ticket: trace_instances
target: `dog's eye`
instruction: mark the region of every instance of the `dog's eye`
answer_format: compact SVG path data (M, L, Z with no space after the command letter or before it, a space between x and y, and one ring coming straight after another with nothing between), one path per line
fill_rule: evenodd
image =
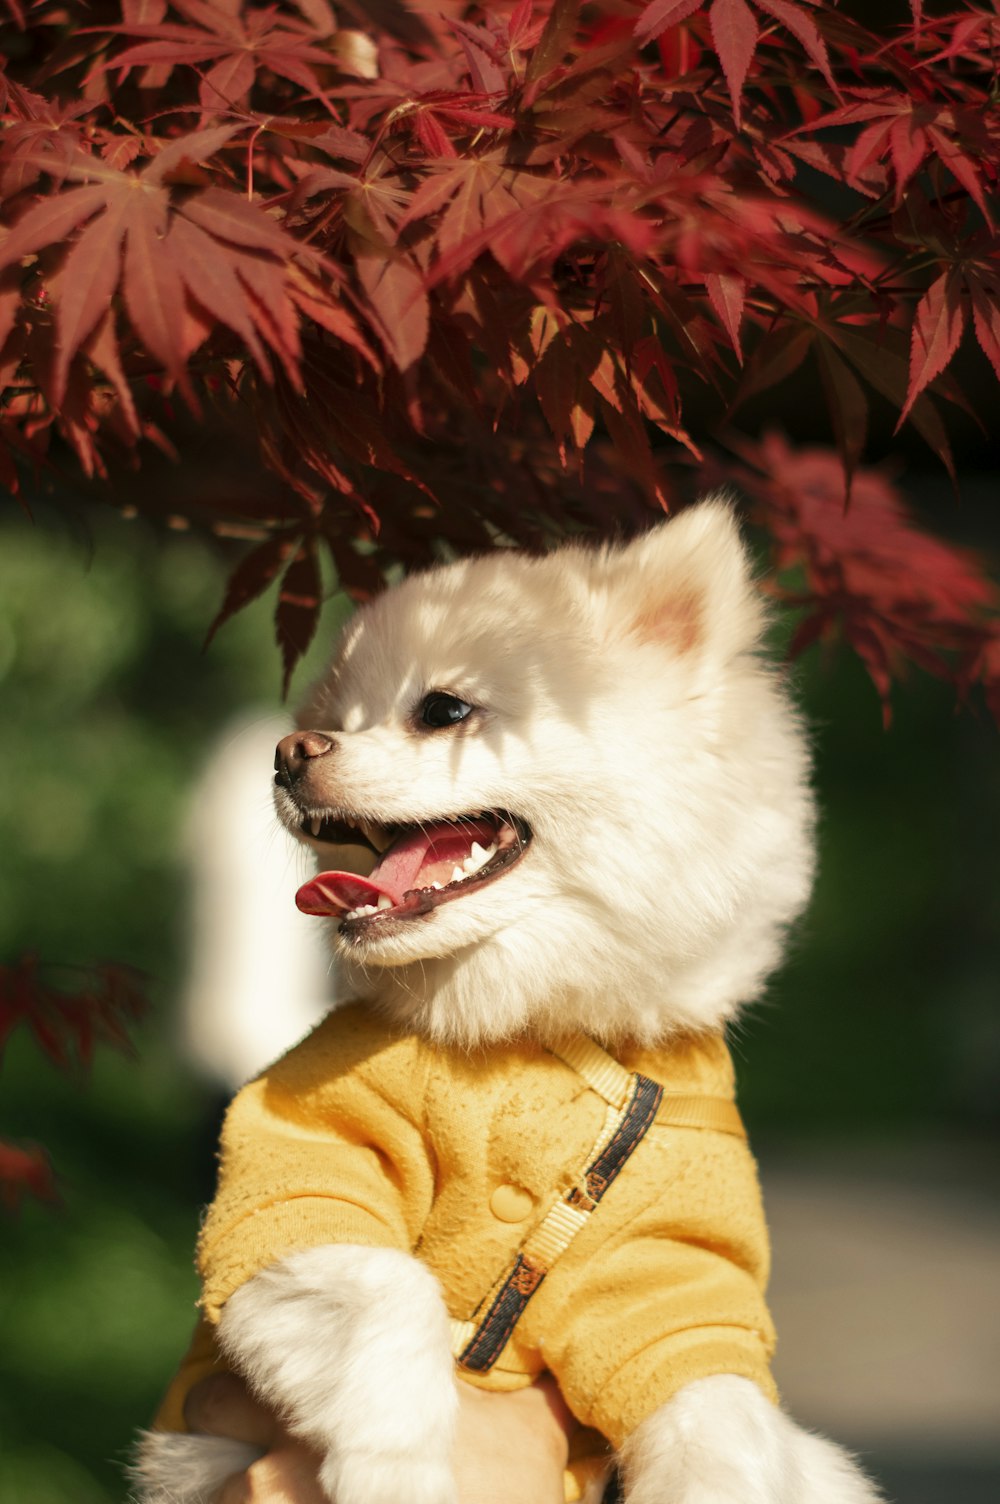
M426 696L420 707L419 718L424 725L436 729L453 725L465 719L471 712L473 707L455 696L438 692Z

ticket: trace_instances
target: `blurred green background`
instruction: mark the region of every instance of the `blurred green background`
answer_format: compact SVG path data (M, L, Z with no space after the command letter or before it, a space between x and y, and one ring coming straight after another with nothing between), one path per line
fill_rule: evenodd
M26 1202L17 1216L0 1216L0 1504L119 1504L125 1493L120 1468L134 1427L147 1421L186 1339L195 1296L191 1251L210 1172L209 1128L216 1102L177 1057L173 1013L186 964L187 903L178 836L190 791L212 742L233 714L276 706L280 672L266 603L251 607L226 626L205 654L200 646L221 598L226 562L215 546L189 533L163 533L103 513L43 511L32 524L9 502L0 535L0 959L33 950L52 963L129 962L148 974L154 1007L138 1035L134 1063L101 1050L86 1081L55 1072L28 1038L15 1036L0 1067L0 1136L46 1145L60 1174L61 1208ZM821 878L788 966L735 1038L745 1111L765 1164L798 1165L814 1151L855 1164L920 1165L927 1145L944 1146L945 1166L961 1162L984 1205L1000 1126L1000 1011L998 1004L1000 741L984 715L956 712L949 688L918 676L895 694L893 727L884 734L876 695L856 661L813 650L795 671L814 733L823 817ZM997 1497L995 1460L983 1452L976 1476L990 1493L928 1483L936 1464L897 1462L914 1501ZM997 544L995 498L983 480L951 522L981 544Z

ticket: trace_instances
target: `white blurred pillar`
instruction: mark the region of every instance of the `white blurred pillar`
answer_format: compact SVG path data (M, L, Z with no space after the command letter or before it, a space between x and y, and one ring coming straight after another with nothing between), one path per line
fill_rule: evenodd
M236 1089L302 1037L329 1008L333 999L326 926L295 909L294 891L315 870L311 854L280 826L271 803L275 743L292 728L286 719L265 713L230 726L213 752L196 787L184 834L184 845L192 876L190 969L181 1009L183 1048L194 1064L228 1092Z

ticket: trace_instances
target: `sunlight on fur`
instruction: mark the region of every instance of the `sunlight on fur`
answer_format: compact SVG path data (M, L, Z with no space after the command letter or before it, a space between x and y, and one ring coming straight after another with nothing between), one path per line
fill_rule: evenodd
M412 578L356 615L328 677L317 686L299 719L337 736L337 757L309 797L391 821L410 822L497 805L523 815L534 835L529 856L500 882L399 931L368 935L341 949L348 995L367 995L434 1039L471 1045L531 1030L549 1033L579 1027L608 1042L631 1038L653 1043L670 1030L720 1026L759 993L780 956L783 934L808 898L812 873L812 810L805 739L775 671L757 656L765 615L730 508L710 502L620 549L565 548L539 560L504 552ZM460 741L413 736L406 719L423 691L440 685L483 710L480 727ZM698 603L698 632L678 638L672 602Z
M777 1406L768 1364L774 1336L763 1298L769 1253L754 1164L736 1111L724 1027L761 992L812 886L814 821L806 739L779 672L760 655L766 613L730 506L711 499L628 544L595 550L570 545L539 559L504 551L412 577L357 613L276 759L276 808L289 831L315 849L321 871L298 891L298 906L329 924L350 1003L236 1097L223 1136L219 1192L201 1231L202 1308L218 1350L321 1456L320 1483L333 1504L458 1504L450 1469L458 1375L492 1388L518 1387L550 1369L575 1417L619 1448L627 1504L875 1504L877 1493L845 1452L797 1427ZM233 1454L225 1441L153 1434L143 1442L136 1474L141 1504L207 1504ZM606 1445L588 1472L567 1472L566 1499L597 1504Z

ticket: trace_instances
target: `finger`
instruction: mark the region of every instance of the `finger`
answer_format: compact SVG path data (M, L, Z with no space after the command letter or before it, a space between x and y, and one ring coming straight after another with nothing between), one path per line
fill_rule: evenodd
M183 1411L185 1422L191 1431L225 1437L263 1447L271 1446L278 1426L272 1415L251 1396L242 1380L230 1373L215 1373L207 1376L192 1387L186 1398Z
M241 1472L233 1475L223 1483L222 1487L214 1496L214 1504L251 1504L250 1487L247 1472Z
M253 1464L244 1476L245 1492L234 1496L233 1500L223 1500L220 1504L330 1504L318 1481L319 1459L316 1454L298 1442L272 1452Z

